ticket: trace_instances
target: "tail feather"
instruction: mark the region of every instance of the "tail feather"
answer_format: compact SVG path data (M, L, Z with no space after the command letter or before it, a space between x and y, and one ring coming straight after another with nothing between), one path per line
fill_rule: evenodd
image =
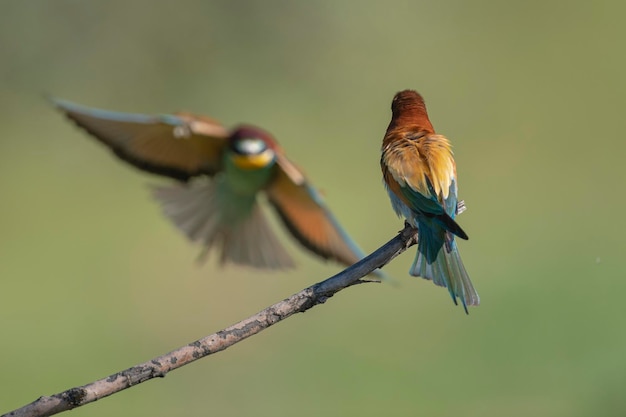
M449 269L449 273L454 279L452 280L454 292L461 300L466 311L467 311L467 306L476 306L480 304L480 300L479 296L474 288L469 276L465 268L455 243L453 242L450 252L446 249L442 250L445 260L445 262Z
M224 203L224 199L218 195L219 189L218 180L185 185L179 184L172 186L157 186L153 188L153 195L160 203L164 213L191 241L202 244L204 248L198 259L203 262L213 248L221 249L220 260L221 265L230 262L259 268L278 269L291 268L295 266L293 261L270 227L261 208L256 202L242 215L238 213L234 214L242 205L230 206Z
M291 258L283 248L270 227L260 206L256 203L248 218L223 233L223 246L221 256L221 264L230 262L234 263L274 269L290 268L296 266Z
M192 189L182 186L164 186L154 187L154 196L161 204L165 215L170 218L177 227L193 242L200 242L208 245L211 239L215 234L218 227L219 220L219 216L214 213L219 208L211 206L214 201L212 195L214 191L211 187L197 187Z
M435 285L447 288L452 299L456 305L458 297L467 313L467 306L474 305L479 305L479 297L473 286L461 259L456 245L451 234L442 230L433 231L432 228L423 224L418 224L419 231L418 252L410 270L411 275L425 278L433 281Z

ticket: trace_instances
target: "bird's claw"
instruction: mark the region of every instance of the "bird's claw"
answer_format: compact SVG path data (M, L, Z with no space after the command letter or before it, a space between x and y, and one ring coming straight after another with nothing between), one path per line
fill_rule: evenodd
M407 248L418 242L418 232L417 228L410 224L409 222L405 220L404 225L404 229L398 232L401 234L405 237L406 244L406 248Z
M458 215L464 212L467 208L465 204L464 200L459 200L457 204L456 214Z

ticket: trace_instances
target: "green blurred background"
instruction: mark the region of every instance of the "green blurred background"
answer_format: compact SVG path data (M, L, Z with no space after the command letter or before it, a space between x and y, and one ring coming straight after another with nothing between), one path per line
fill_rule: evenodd
M364 285L345 290L322 306L292 318L224 352L76 411L71 415L368 416L553 416L624 415L626 411L626 327L624 243L626 93L625 2L581 1L332 1L149 1L3 1L0 16L0 265L1 289L0 412L10 411L39 397L99 379L218 330L338 271L290 245L300 268L287 273L263 273L236 267L220 270L213 259L200 268L194 261L198 252L165 220L149 195L147 184L168 182L130 168L61 117L42 96L47 93L93 106L131 112L164 113L182 109L210 115L230 126L242 121L257 124L274 133L293 160L304 168L345 227L368 253L389 239L403 226L393 213L381 183L378 161L381 139L390 117L390 98L400 89L415 88L425 96L435 128L453 140L460 180L460 194L469 207L459 221L472 239L459 243L462 256L483 302L467 316L452 304L445 290L407 274L415 249L394 260L386 269L401 285Z

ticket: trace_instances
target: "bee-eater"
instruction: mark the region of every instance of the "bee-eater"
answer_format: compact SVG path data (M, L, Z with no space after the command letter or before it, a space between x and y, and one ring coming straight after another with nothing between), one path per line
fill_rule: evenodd
M405 90L396 94L391 105L392 117L383 140L381 162L384 183L391 200L394 211L405 218L418 232L418 250L409 274L431 280L437 285L447 288L456 305L458 297L467 313L467 305L479 305L479 298L461 260L454 236L464 239L469 238L454 219L463 206L458 204L456 167L450 143L446 137L436 134L428 116L423 97L415 91Z
M260 268L286 268L295 266L292 259L274 234L258 202L260 194L264 194L292 236L307 249L320 257L337 261L348 266L360 260L364 255L335 219L316 190L309 183L301 171L289 160L269 133L257 127L242 125L230 131L212 119L187 113L155 116L114 112L86 107L55 98L54 103L70 119L108 147L119 157L139 169L178 180L178 184L155 187L154 195L161 204L164 212L188 238L203 245L202 258L212 249L221 248L221 264L229 262Z

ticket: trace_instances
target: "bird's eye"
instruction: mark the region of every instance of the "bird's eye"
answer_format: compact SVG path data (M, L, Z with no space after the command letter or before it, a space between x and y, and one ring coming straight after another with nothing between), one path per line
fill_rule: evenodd
M235 142L233 147L235 152L244 155L256 155L261 153L267 149L267 145L263 140L256 138L249 138L241 140Z

